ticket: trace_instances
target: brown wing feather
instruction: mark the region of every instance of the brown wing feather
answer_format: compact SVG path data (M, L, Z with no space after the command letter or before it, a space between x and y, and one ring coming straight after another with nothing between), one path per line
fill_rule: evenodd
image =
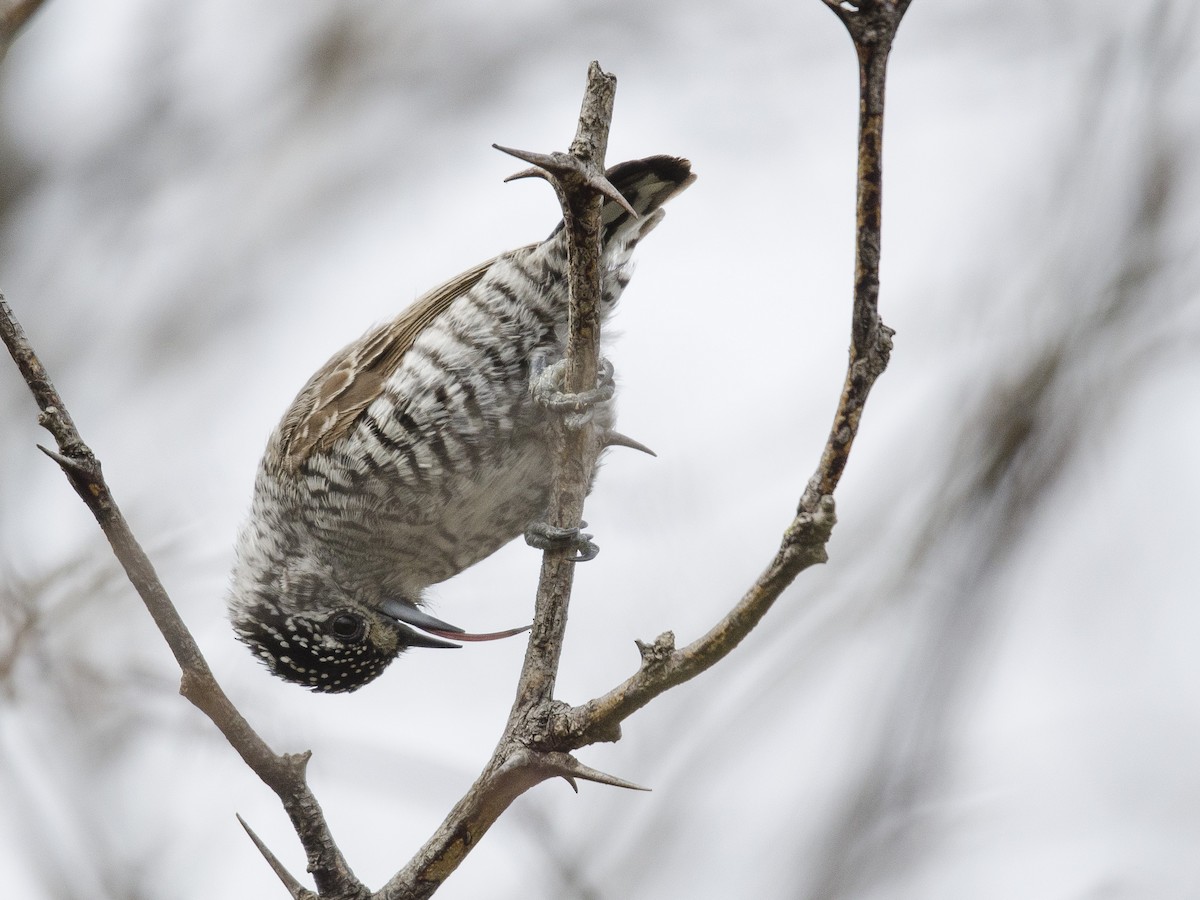
M491 259L468 270L424 295L391 322L379 326L338 352L310 378L285 415L278 430L279 449L285 470L294 473L314 454L325 451L348 433L362 413L381 392L386 381L396 369L421 332L455 300L476 284L496 260Z

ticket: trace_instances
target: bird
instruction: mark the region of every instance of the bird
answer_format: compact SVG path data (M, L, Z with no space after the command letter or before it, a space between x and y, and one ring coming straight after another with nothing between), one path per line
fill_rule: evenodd
M425 590L474 565L545 518L553 469L553 412L537 400L530 384L565 355L568 312L566 235L561 221L546 240L516 249L474 266L422 296L393 320L376 326L332 356L305 384L272 433L257 471L249 515L238 535L227 606L234 633L275 676L324 694L354 691L377 678L399 654L411 647L459 647L453 640L484 640L516 633L470 634L425 612ZM633 248L663 219L662 205L696 180L688 159L652 156L615 165L605 175L628 204L605 197L602 207L601 318L607 318L630 279ZM612 399L600 399L592 411L592 427L610 430L616 418Z

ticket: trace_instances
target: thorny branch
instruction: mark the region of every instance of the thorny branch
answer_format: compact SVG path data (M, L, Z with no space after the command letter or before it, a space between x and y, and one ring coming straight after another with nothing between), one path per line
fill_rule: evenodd
M547 745L547 723L557 707L552 696L564 639L574 565L564 550L548 550L544 553L532 629L513 707L501 738L481 776L412 861L387 884L380 895L387 900L429 897L511 802L531 786L558 775L573 784L576 777L629 788L636 786L588 768L560 749ZM536 174L552 182L562 206L568 249L569 319L566 389L575 393L594 386L598 371L600 297L600 213L603 196L621 195L606 180L604 162L617 80L591 63L576 136L568 153L543 154L499 148L538 167L518 175ZM569 528L579 526L585 498L600 448L589 428L572 429L559 422L557 462L550 503L550 525Z
M563 710L554 718L549 746L564 751L599 741L619 740L621 722L661 693L692 678L721 660L747 635L801 570L827 559L825 547L835 522L833 494L848 460L868 394L889 360L894 331L883 324L878 314L882 181L882 135L886 64L894 36L910 0L862 0L856 3L823 0L847 27L858 53L860 77L860 108L856 212L857 230L854 293L848 370L831 431L820 460L772 562L732 610L705 635L682 649L675 649L673 633L662 634L650 645L638 644L642 659L639 671L613 690L580 706Z
M852 35L860 60L860 108L855 281L848 372L825 450L772 562L734 608L704 636L678 651L669 631L650 644L637 643L643 660L638 671L614 690L581 706L569 707L552 699L571 583L570 563L550 551L545 555L534 627L516 700L506 730L484 772L418 855L381 893L390 900L428 897L515 797L534 784L558 774L571 779L570 766L580 766L568 752L595 742L618 740L622 721L660 694L718 663L747 635L802 570L827 559L826 548L835 521L833 493L843 473L869 391L888 363L893 333L878 316L882 170L881 166L884 87L888 52L908 1L831 4ZM570 155L514 154L546 170L558 193L571 239L571 348L593 363L569 385L574 391L585 387L594 370L599 323L586 305L599 287L599 276L591 270L597 258L598 231L589 231L587 206L598 209L611 98L591 100L600 87L598 66L593 62L578 133ZM595 449L579 443L565 448L557 478L555 507L556 523L577 524ZM591 147L599 147L598 157L579 150L587 127L599 128ZM606 119L596 122L594 109L605 109Z
M58 451L44 450L57 462L98 521L183 670L181 692L213 721L246 762L279 796L303 844L320 898L410 900L431 896L514 799L537 783L558 776L574 785L577 778L630 788L637 786L586 767L569 752L595 742L618 740L622 721L663 692L694 677L726 656L753 628L802 569L827 560L825 547L835 523L833 494L846 465L868 393L887 365L893 332L878 318L883 100L887 55L909 0L821 0L839 16L854 40L860 63L860 104L855 281L848 371L826 447L772 562L732 610L705 635L679 650L670 631L649 644L637 643L643 660L637 672L614 690L574 708L553 699L553 692L563 640L574 565L561 550L545 552L534 623L514 705L502 737L479 778L413 859L374 896L356 879L334 841L304 777L308 754L276 755L252 729L223 693L118 509L91 450L86 446L8 305L0 294L0 332L41 410L39 422L55 436ZM604 177L604 160L616 81L592 63L577 134L569 152L547 155L516 152L554 185L563 207L570 263L570 329L566 390L582 391L596 382L599 336L599 213L602 196L616 192ZM577 526L599 446L588 430L562 428L553 497L550 523L563 528ZM302 886L247 827L248 832L295 900L317 896ZM0 38L9 38L22 23L7 13L0 21ZM15 5L31 14L37 2Z
M554 187L562 206L567 243L569 308L565 390L578 393L595 386L599 364L601 288L601 210L603 196L621 195L606 181L604 161L616 89L616 77L603 72L596 61L590 67L576 135L569 152L547 155L499 148L538 167L528 171L546 177ZM533 627L520 679L514 713L521 707L524 715L552 698L565 632L566 614L572 588L574 565L564 551L544 552ZM587 428L570 429L558 422L556 470L551 493L549 519L552 526L572 528L580 525L584 502L600 448Z
M70 483L93 514L112 547L114 553L167 642L182 671L180 692L211 719L246 763L279 796L307 852L311 871L323 896L343 898L365 897L370 892L357 881L333 840L318 803L304 780L308 753L278 755L258 736L219 686L199 648L170 599L151 562L129 528L103 476L100 463L79 434L61 398L6 300L0 293L0 335L40 409L38 422L54 436L58 450L40 449L57 462Z

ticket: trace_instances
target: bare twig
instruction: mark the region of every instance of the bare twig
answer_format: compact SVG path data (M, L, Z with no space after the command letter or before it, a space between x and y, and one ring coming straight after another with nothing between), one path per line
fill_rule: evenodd
M835 520L833 493L845 468L868 393L887 365L893 333L878 316L881 203L881 149L884 83L888 51L908 1L837 4L828 1L849 29L860 59L861 112L859 134L855 286L848 371L826 447L772 562L734 608L703 637L678 650L669 631L649 645L639 643L643 663L633 676L608 693L573 709L552 699L571 586L571 565L561 554L545 553L535 622L517 696L506 731L485 771L421 852L382 892L387 899L428 897L500 813L520 793L554 773L569 777L565 767L582 765L564 753L595 742L618 740L622 721L653 698L718 663L754 628L782 592L804 568L827 560L826 548ZM596 181L604 160L587 154L604 148L607 134L607 119L591 144L578 136L570 154L533 154L501 148L539 167L517 176L541 175L552 181L561 201L571 243L572 326L571 351L584 361L573 371L570 390L581 390L594 380L599 320L588 309L588 296L600 283L589 267L598 259L598 236L588 221L606 190ZM551 522L568 526L577 524L596 450L565 433ZM611 99L591 101L599 69L593 64L579 135L599 121L591 110L611 114Z
M175 608L150 561L129 528L101 472L100 463L78 433L70 415L9 305L0 293L0 334L41 411L37 421L53 435L59 450L45 452L59 463L69 482L93 514L121 564L172 651L182 672L180 692L211 719L246 763L279 796L307 852L309 868L323 896L350 898L366 897L370 892L358 882L332 838L318 803L304 779L308 753L278 755L258 736L217 683L194 639Z
M822 496L833 494L845 467L869 390L887 365L894 331L881 323L878 313L882 210L882 140L886 67L893 40L911 0L823 0L838 16L851 35L859 60L860 104L856 218L855 280L849 368L834 423L819 465L800 502L800 511L814 512Z
M687 681L719 662L751 631L800 572L827 559L825 548L835 522L833 497L822 497L816 513L800 512L786 531L780 549L769 566L731 611L703 636L681 649L676 650L673 633L666 632L649 645L638 642L642 665L635 674L611 691L582 705L561 710L553 723L551 745L563 749L575 749L595 742L620 740L620 722L666 691Z
M251 840L294 900L317 900L317 895L308 890L292 875L275 855L239 814L237 819Z
M557 192L562 207L567 241L569 304L566 391L581 392L595 386L599 365L601 278L600 214L603 196L622 196L606 179L604 161L617 81L592 62L576 135L568 154L544 155L505 150L540 167ZM573 580L574 565L563 550L544 552L533 629L519 683L514 713L520 708L527 712L551 700L565 633L566 616ZM599 449L589 429L569 429L559 422L556 467L548 513L551 525L567 528L578 527Z
M893 332L878 317L882 119L886 59L908 0L824 0L850 30L860 61L861 105L857 204L858 228L850 358L846 380L826 447L773 560L749 591L705 636L678 650L669 631L649 645L639 643L642 665L630 679L606 694L574 709L553 699L575 566L564 550L544 553L534 624L513 707L501 739L479 778L417 854L375 897L381 900L414 900L431 896L516 797L537 783L560 776L574 787L577 779L636 789L637 785L587 767L568 753L593 742L618 739L622 721L655 697L717 663L747 635L801 570L826 560L825 548L835 521L833 493L843 473L869 391L887 364ZM321 897L363 900L371 895L348 868L304 779L308 754L278 756L256 735L220 689L112 499L96 459L81 438L6 303L0 295L0 331L42 411L39 421L56 437L58 451L48 451L93 512L184 671L180 691L209 716L252 769L279 795L308 854L308 863ZM508 151L538 167L517 176L538 175L552 182L563 206L569 261L570 317L565 390L577 393L595 385L598 369L600 277L600 210L603 197L616 193L603 174L616 80L592 63L576 136L569 153L542 154ZM604 444L629 442L566 426L559 428L557 465L549 515L551 526L577 527L597 455ZM294 897L311 896L250 831L252 838Z
M480 777L418 854L379 893L386 900L410 899L430 896L502 812L524 791L548 778L563 777L574 786L576 778L636 789L636 785L586 767L560 749L546 747L548 722L556 708L553 694L563 643L574 568L566 550L548 550L544 553L533 625L515 699L503 736ZM604 160L617 80L592 62L576 134L568 153L543 154L499 148L538 167L519 176L537 175L551 181L562 205L569 263L569 329L565 390L578 393L595 385L599 365L600 255L600 213L603 197L621 196L605 177ZM601 442L590 429L571 429L560 424L555 475L548 516L551 526L578 527Z
M561 711L552 724L552 748L568 751L594 742L619 740L621 722L661 693L695 676L723 658L750 632L784 590L804 568L827 560L825 548L836 520L833 494L847 463L868 394L888 362L894 332L882 323L878 314L882 170L882 134L886 62L896 30L910 0L862 0L856 3L822 0L842 19L854 42L860 63L860 109L858 163L856 260L851 337L847 375L827 443L773 561L735 607L709 632L683 649L675 650L673 634L666 633L649 646L639 644L643 659L638 671L615 689L584 704Z

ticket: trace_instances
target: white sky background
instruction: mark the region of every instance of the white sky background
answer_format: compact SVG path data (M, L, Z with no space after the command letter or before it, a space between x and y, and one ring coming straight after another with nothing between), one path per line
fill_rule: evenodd
M768 561L820 452L844 371L851 286L856 69L847 35L818 0L747 3L418 3L209 0L190 4L50 0L0 68L0 282L221 680L273 747L315 751L309 777L358 876L378 888L433 829L487 759L510 703L522 642L407 655L373 686L351 696L316 696L268 677L229 633L222 601L232 544L267 434L304 379L336 348L469 264L547 234L558 217L550 190L538 183L501 184L520 165L489 148L492 141L545 151L570 141L589 59L620 77L609 161L663 152L689 156L701 177L642 248L609 351L622 385L621 428L659 451L658 461L618 452L608 460L586 513L603 553L579 571L559 695L577 703L610 687L637 665L632 641L672 629L685 641L709 626ZM1194 565L1199 454L1200 18L1193 3L913 1L893 55L886 134L883 318L898 331L892 364L874 392L841 490L830 565L803 574L756 633L719 668L632 718L620 744L584 749L583 761L656 789L651 795L544 784L517 802L438 895L447 898L1184 898L1200 894L1200 613ZM277 801L176 691L174 664L82 506L33 442L46 440L15 369L0 363L0 661L0 866L14 898L170 898L283 896L232 816L238 810L297 873L304 859ZM436 613L477 631L528 619L538 558L519 542L433 592ZM24 608L36 623L12 652Z

